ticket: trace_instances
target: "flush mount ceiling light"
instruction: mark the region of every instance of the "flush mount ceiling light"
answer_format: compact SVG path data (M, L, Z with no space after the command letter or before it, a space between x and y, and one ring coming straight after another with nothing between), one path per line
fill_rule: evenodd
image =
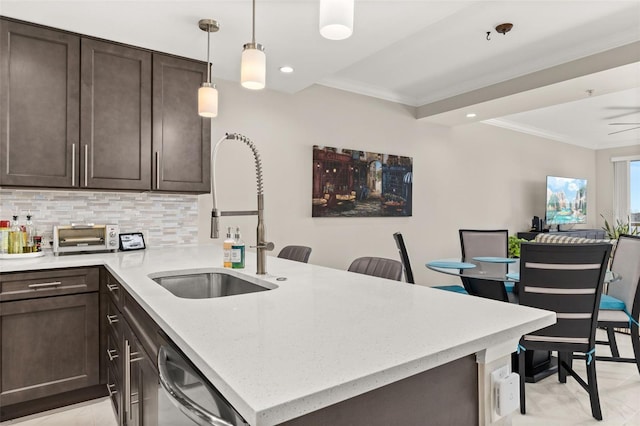
M468 118L475 118L477 116L476 113L467 113L466 116Z
M263 46L255 41L255 0L252 0L252 42L244 44L243 49L241 63L241 85L246 88L254 90L259 90L265 88L266 74L266 57Z
M504 35L508 32L513 28L513 24L511 23L503 23L495 27L495 30L499 33L503 34Z
M216 117L218 113L218 92L215 85L211 83L211 69L212 67L210 61L210 34L219 30L218 22L212 19L203 19L199 21L199 28L207 33L207 81L202 83L202 84L198 91L198 113L200 116L209 118Z
M294 69L290 66L282 66L281 68L280 66L280 71L283 73L293 73Z
M354 10L354 0L320 0L320 7L319 30L322 36L330 40L342 40L351 36L353 32Z

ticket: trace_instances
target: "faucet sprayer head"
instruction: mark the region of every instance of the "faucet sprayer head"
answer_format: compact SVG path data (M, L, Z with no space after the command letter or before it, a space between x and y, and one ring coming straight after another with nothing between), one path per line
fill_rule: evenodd
M219 238L219 218L220 214L218 210L213 208L211 218L211 229L210 238L215 239Z

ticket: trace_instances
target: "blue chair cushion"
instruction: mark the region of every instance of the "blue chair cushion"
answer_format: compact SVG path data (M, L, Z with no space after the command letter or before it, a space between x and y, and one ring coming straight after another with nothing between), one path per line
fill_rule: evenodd
M462 286L458 285L447 285L443 286L437 286L431 287L437 289L454 292L462 294L468 294L468 292Z
M599 309L604 310L621 310L623 311L627 308L624 302L618 299L608 295L603 294L601 297Z

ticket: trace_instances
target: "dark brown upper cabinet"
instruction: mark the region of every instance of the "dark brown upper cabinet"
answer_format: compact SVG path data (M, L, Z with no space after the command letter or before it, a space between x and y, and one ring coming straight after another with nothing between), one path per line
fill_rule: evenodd
M1 157L0 186L126 190L150 190L205 193L210 191L210 119L202 119L197 112L197 90L206 78L206 63L159 54L146 50L3 18L0 22L0 129Z
M210 157L211 143L210 139L211 119L199 117L197 109L197 92L202 82L206 80L207 66L201 62L187 60L159 54L153 54L153 151L154 155L152 189L164 191L186 191L206 193L210 191Z
M0 185L49 187L72 187L78 185L79 133L79 83L80 39L75 35L9 21L0 20L0 120L1 162Z
M151 165L151 52L91 39L82 39L80 125L81 132L80 145L80 187L108 189L150 190Z

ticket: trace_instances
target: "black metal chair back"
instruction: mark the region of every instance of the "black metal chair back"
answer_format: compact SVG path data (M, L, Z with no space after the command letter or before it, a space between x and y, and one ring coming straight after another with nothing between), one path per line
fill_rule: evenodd
M557 244L521 243L519 302L524 305L549 310L556 312L557 320L555 324L523 336L520 341L520 346L526 350L558 351L558 375L560 382L565 382L568 373L589 393L593 418L603 420L599 401L595 363L595 334L598 312L606 270L612 246L608 243L588 244ZM571 367L575 351L585 354L588 384ZM523 415L526 411L524 368L525 360L523 350L518 357L521 398L520 408Z
M406 283L415 284L415 282L407 250L404 241L402 234L396 231L393 236L399 251L401 261L404 269L405 279Z

